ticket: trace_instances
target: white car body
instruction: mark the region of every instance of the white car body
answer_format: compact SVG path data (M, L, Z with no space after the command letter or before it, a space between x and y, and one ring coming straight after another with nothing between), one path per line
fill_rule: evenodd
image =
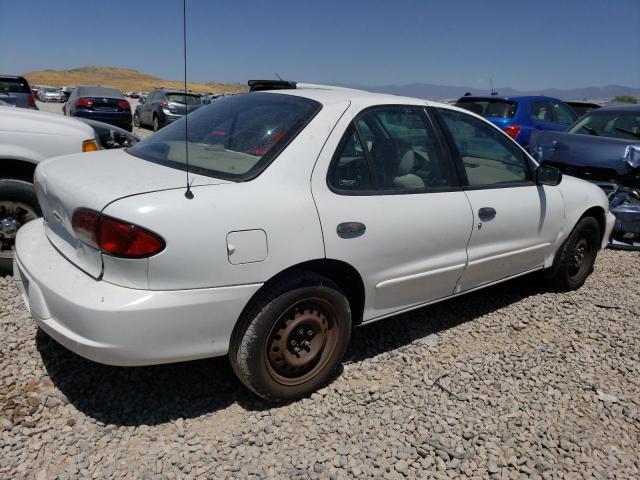
M0 111L0 167L4 160L18 160L36 164L48 158L82 152L83 141L96 139L94 130L87 124L72 118L68 118L61 115L33 110L2 107ZM6 177L1 173L0 177Z
M365 293L360 311L353 311L354 323L366 323L452 297L552 265L556 251L587 210L599 211L603 221L603 247L614 223L604 193L595 185L567 176L556 186L527 185L514 188L456 189L452 191L398 195L338 195L328 187L327 169L349 124L363 110L376 105L435 107L472 114L454 107L421 100L342 89L311 88L273 92L313 99L323 107L267 168L251 181L233 182L159 165L117 150L57 158L40 164L36 173L37 192L45 219L28 223L18 233L14 271L16 282L40 327L59 342L79 354L99 362L117 365L148 365L227 354L232 333L241 314L254 295L275 276L295 266L323 264L344 267L353 272L352 287ZM77 239L71 227L71 217L78 206L92 209L159 233L166 242L166 249L150 258L126 259L109 256ZM353 238L340 238L335 229L344 222L360 222L366 225L366 234ZM486 223L476 217L479 207L492 206L499 214ZM187 175L195 198L185 199Z
M54 101L56 102L60 102L64 100L64 95L61 89L50 89L48 86L39 90L38 95L39 100L46 102Z

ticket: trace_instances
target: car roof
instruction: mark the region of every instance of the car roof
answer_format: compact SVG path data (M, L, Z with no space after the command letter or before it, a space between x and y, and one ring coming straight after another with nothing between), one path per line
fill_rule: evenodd
M496 100L511 101L526 100L530 101L541 100L563 101L554 97L536 95L522 95L508 96L494 95L490 96L465 96L460 98L459 100Z
M597 112L640 112L640 104L628 104L626 105L614 105L603 107L597 110Z

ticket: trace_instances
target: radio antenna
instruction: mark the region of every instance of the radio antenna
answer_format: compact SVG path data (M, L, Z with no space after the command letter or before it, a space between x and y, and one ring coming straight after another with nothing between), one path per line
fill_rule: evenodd
M188 199L193 199L194 197L189 181L189 158L188 135L188 116L187 87L187 47L186 24L186 0L183 0L183 48L184 70L184 99L183 97L185 108L185 138L186 182L186 190L184 195Z

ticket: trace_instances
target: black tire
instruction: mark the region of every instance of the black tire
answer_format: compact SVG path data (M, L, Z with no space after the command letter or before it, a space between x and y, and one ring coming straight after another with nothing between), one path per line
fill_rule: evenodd
M552 288L558 291L568 291L580 288L584 283L587 277L592 273L594 264L600 244L600 226L595 218L588 216L581 219L557 252L552 266L545 272L546 280Z
M133 126L138 127L139 129L140 125L141 127L138 114L136 111L133 116Z
M161 128L159 120L157 115L155 113L153 116L152 125L153 131L156 132Z
M351 329L351 313L348 301L337 286L327 278L311 272L295 271L279 280L259 294L245 309L231 338L229 356L232 367L239 379L250 389L264 399L276 402L292 401L307 396L328 382L344 356L349 340ZM278 358L276 343L281 346L287 345Z
M14 202L18 204L22 204L30 208L36 216L41 216L41 213L32 183L21 180L11 179L0 179L0 220L7 218L6 211L3 206L3 202ZM0 233L0 265L0 275L12 274L13 257L7 254L7 246L12 244L11 240L6 238L0 230ZM27 222L33 215L26 216L22 215L18 218ZM22 209L16 213L24 212ZM22 220L20 224L24 223Z

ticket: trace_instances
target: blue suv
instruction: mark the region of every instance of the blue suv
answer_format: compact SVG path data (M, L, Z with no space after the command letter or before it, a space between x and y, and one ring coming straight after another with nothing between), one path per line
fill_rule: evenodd
M531 133L536 130L564 131L579 118L570 107L562 101L553 97L539 96L492 96L467 96L460 98L455 105L484 117L502 129L522 146L526 148L529 144Z

